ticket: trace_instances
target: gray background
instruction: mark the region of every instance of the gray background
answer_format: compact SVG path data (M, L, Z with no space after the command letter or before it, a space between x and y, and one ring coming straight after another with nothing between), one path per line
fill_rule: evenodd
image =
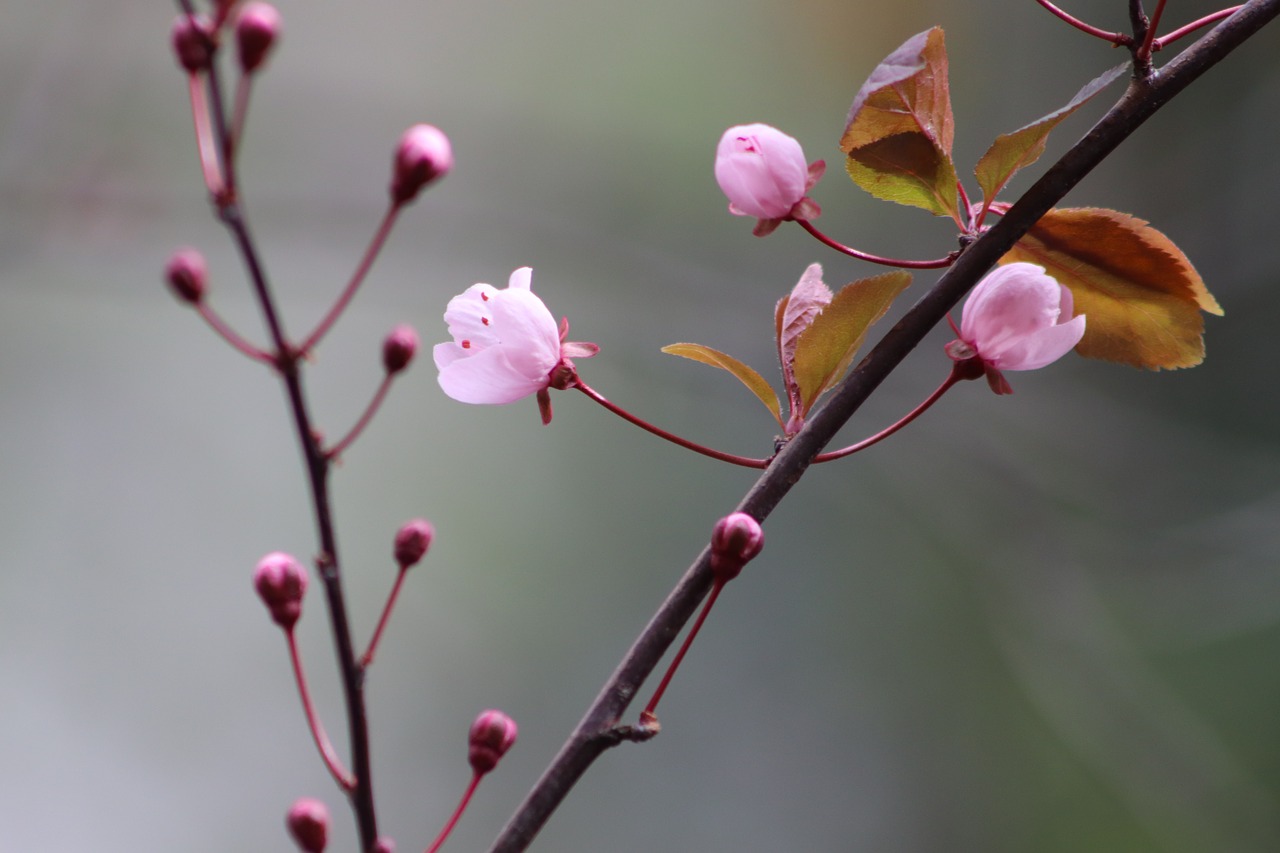
M550 823L535 848L548 851L1248 851L1280 848L1280 531L1276 332L1280 255L1273 216L1280 32L1267 31L1155 118L1069 198L1147 217L1187 251L1228 313L1207 320L1209 360L1198 369L1157 375L1076 358L1011 380L1017 394L997 399L976 382L954 390L930 416L866 455L811 472L768 523L766 551L727 591L661 707L662 737L606 755ZM210 257L214 305L249 336L262 334L236 258L208 211L192 145L185 87L166 44L174 7L162 2L49 0L0 10L0 758L0 851L287 850L281 816L296 795L323 796L335 810L334 850L353 850L351 823L303 728L283 643L250 589L251 567L267 550L313 551L303 482L280 391L268 372L229 351L163 290L158 271L175 245L194 243ZM658 353L664 344L692 339L731 352L772 377L772 305L813 260L834 286L877 271L829 252L792 226L762 241L728 213L710 172L714 145L725 126L755 120L780 125L833 167L816 192L827 232L875 252L937 257L954 245L946 222L870 199L843 179L836 143L850 99L879 58L934 23L947 28L962 175L993 138L1055 108L1123 55L1060 24L1031 2L584 2L577 0L321 3L284 0L285 37L256 90L242 166L249 208L292 331L306 331L345 281L382 211L391 146L407 124L430 120L453 137L458 168L405 216L363 292L308 372L316 412L331 436L344 432L378 382L380 337L402 320L440 341L444 302L475 280L502 284L513 267L533 265L535 290L602 354L581 366L587 380L622 404L690 437L743 454L767 453L775 428L756 401L725 374ZM482 789L448 849L482 850L552 755L635 634L754 475L684 453L616 420L578 395L556 394L556 422L541 428L534 403L470 408L444 398L424 357L333 478L356 634L366 638L392 577L390 538L402 519L425 514L439 527L437 546L411 578L369 683L383 829L406 851L426 847L466 784L465 730L480 708L501 706L521 722L520 742ZM946 376L940 328L845 430L850 442L898 418ZM314 593L299 629L322 712L340 746L344 732L320 596ZM1079 0L1071 8L1102 26L1124 27L1124 1ZM1115 89L1056 131L1050 156L1083 131ZM1195 1L1169 5L1175 25L1213 9Z

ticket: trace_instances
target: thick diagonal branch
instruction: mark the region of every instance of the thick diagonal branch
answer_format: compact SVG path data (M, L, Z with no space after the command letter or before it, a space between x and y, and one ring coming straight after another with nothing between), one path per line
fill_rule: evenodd
M999 222L966 249L956 262L883 338L776 458L737 507L762 521L800 479L813 457L820 452L876 388L943 317L1027 230L1163 105L1280 13L1280 0L1253 0L1147 80L1135 80L1115 106L1026 192ZM712 586L708 549L703 550L646 626L561 749L509 821L491 848L492 853L511 853L525 849L584 772L608 748L622 741L614 728L646 677L650 674Z

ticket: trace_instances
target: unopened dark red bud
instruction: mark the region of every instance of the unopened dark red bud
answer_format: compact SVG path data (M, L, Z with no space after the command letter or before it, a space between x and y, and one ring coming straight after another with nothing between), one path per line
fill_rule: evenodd
M758 521L746 513L736 512L720 520L716 525L712 533L710 566L712 571L720 581L727 581L737 576L743 567L761 551L764 539L762 529Z
M414 519L404 524L397 532L394 543L394 553L397 564L402 568L407 568L419 562L427 552L434 538L434 529L430 522L423 519Z
M308 583L307 571L297 559L283 552L272 552L261 559L253 574L255 588L276 623L286 629L291 628L300 618L303 597Z
M504 754L515 743L518 731L516 723L503 712L496 710L486 710L477 716L471 727L469 737L469 761L476 774L485 774L492 770Z
M447 174L452 169L454 161L451 145L447 136L436 127L426 124L417 124L405 131L398 143L394 160L391 193L396 204L404 204L416 197L422 188Z
M199 251L189 248L177 250L165 265L165 280L179 299L192 304L198 304L202 299L205 291L207 279L207 268L204 257Z
M298 848L305 853L323 853L327 845L327 836L329 824L329 816L327 808L321 801L308 798L301 798L296 801L287 814L286 825Z
M246 73L251 73L258 69L266 60L270 51L278 39L281 25L281 17L275 7L265 2L250 2L243 7L236 20L235 31L239 60L242 70Z
M183 14L175 19L171 32L171 43L180 65L189 73L193 74L209 68L212 60L213 43L208 19L201 15L190 16Z
M384 340L382 351L384 367L388 374L398 373L407 367L416 353L419 343L419 339L414 329L410 325L402 324L395 327Z

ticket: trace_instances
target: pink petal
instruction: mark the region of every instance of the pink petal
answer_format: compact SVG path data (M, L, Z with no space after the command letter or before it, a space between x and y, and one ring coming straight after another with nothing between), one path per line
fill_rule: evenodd
M471 356L454 361L440 369L438 380L440 387L452 398L460 402L474 404L503 404L513 402L535 393L547 385L545 374L540 381L526 377L513 368L502 349L496 347L484 350Z
M1026 335L1014 344L1006 348L993 363L1002 370L1029 370L1041 368L1057 360L1073 349L1080 342L1086 327L1085 316L1081 315L1065 323L1051 326Z
M715 176L722 190L730 200L732 212L763 219L784 218L803 196L806 189L809 172L801 146L795 139L767 125L757 123L730 128L723 135L717 148Z

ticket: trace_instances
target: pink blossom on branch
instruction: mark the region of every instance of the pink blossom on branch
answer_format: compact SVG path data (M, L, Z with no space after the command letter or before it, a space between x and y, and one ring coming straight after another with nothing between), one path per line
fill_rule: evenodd
M1037 265L1019 262L1005 265L988 274L973 289L962 311L959 339L947 344L946 351L954 361L973 365L974 377L985 374L992 389L999 395L1013 391L1000 371L1038 369L1056 361L1076 346L1084 334L1086 321L1084 315L1074 317L1072 292Z
M805 195L821 176L825 168L823 160L807 166L802 146L794 138L768 125L756 123L732 127L725 132L718 144L714 171L717 182L729 200L729 211L736 215L757 217L758 222L754 232L758 237L768 234L786 219L811 219L819 216L820 208Z
M460 402L478 404L505 404L536 394L546 424L551 418L548 388L571 388L576 374L571 358L589 357L599 352L595 343L565 342L569 324L557 325L543 301L531 292L532 268L523 267L512 272L507 289L501 289L479 282L449 301L444 317L453 341L434 345L433 356L439 372L438 382L447 395Z

